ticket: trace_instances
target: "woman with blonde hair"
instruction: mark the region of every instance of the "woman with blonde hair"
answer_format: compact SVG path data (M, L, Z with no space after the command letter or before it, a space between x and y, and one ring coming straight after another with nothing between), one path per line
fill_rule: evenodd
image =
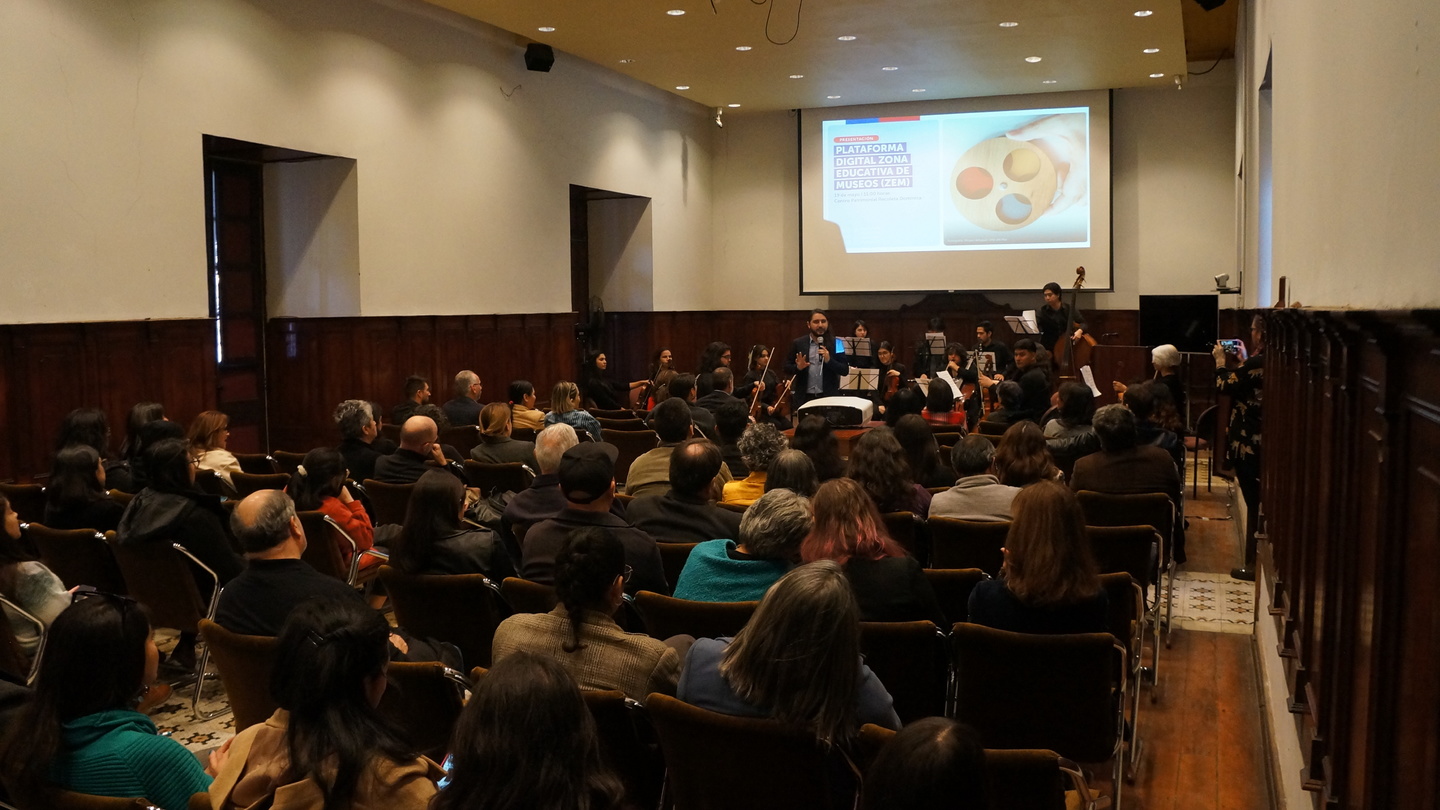
M812 499L815 526L801 543L801 560L806 563L830 559L841 566L853 589L863 621L906 621L929 620L944 628L950 626L919 563L891 538L874 503L861 485L848 477L823 482Z
M997 446L994 464L995 473L1000 483L1007 486L1024 487L1038 481L1055 481L1061 474L1050 453L1042 430L1036 423L1026 420L1011 425L1005 432Z
M232 473L243 472L236 456L227 449L229 431L229 417L223 413L212 409L198 414L191 423L186 437L192 457L198 469L215 472L233 492Z
M1007 536L1001 578L979 583L970 595L969 622L1016 632L1061 634L1070 633L1105 632L1108 628L1108 599L1099 582L1096 564L1090 553L1083 513L1074 494L1067 487L1052 481L1042 481L1020 490L1013 503L1014 518Z
M593 441L601 441L602 437L601 426L595 417L581 408L581 397L579 388L575 382L561 380L552 388L551 409L544 419L546 425L561 423L569 424L578 431L583 430L588 433Z

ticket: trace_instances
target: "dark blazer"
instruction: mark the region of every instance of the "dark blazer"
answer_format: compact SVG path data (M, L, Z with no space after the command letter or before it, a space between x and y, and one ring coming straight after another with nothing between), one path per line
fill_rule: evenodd
M377 459L392 452L397 449L391 441L379 438L368 444L358 439L350 438L341 442L337 449L345 460L352 480L359 481L375 477L375 467Z
M1007 631L1040 634L1102 633L1109 630L1108 597L1103 588L1090 598L1074 603L1039 607L1027 605L1010 591L1004 579L981 581L972 591L968 604L969 622Z
M651 536L610 513L597 513L574 509L567 505L554 518L538 523L526 534L522 549L521 577L545 584L553 584L555 558L565 538L575 529L589 527L602 527L612 530L624 545L626 563L632 567L633 575L625 590L631 593L644 589L666 595L670 593L657 545Z
M1108 493L1130 493L1165 492L1178 507L1180 503L1181 480L1172 459L1166 451L1153 445L1141 445L1130 450L1094 453L1077 459L1070 484L1074 491L1087 490Z
M244 572L231 581L221 593L214 621L231 632L248 635L277 636L290 612L301 603L312 598L352 599L358 602L364 602L359 593L340 580L320 573L301 559L249 559Z
M713 415L717 414L720 407L729 402L739 400L734 394L724 391L717 390L709 393L702 397L698 398L694 404L699 406L710 412Z
M452 426L479 425L479 417L482 407L478 402L466 396L461 396L446 402L442 405L442 409Z
M738 539L741 514L717 507L709 501L698 497L683 495L671 490L664 494L637 498L628 505L626 516L632 525L657 539L672 542L701 542L717 539Z
M479 443L473 447L470 454L472 459L486 463L505 463L520 462L529 466L532 471L538 471L539 466L535 456L533 442L515 440L507 436L489 436L482 434Z
M375 462L373 478L384 483L401 484L415 483L426 472L437 468L428 456L401 447L389 455L377 458Z
M919 563L908 555L871 560L851 559L843 567L858 600L862 621L913 621L930 620L943 629L950 625Z
M809 372L808 368L802 373L795 363L796 354L808 356L812 336L807 334L792 341L791 347L785 358L784 368L787 375L792 376L799 374L792 389L796 408L815 397L833 395L839 392L842 379L849 373L849 365L845 354L834 352L832 344L833 338L827 334L824 339L826 347L831 350L830 360L822 365L822 391L818 396L807 393Z

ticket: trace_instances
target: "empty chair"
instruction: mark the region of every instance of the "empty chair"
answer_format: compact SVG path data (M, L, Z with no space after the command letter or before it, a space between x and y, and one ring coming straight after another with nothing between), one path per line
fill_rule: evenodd
M238 497L242 498L254 492L264 489L284 489L291 479L287 473L275 473L255 474L244 472L231 474L231 481Z
M303 461L305 454L301 453L277 450L271 454L278 470L288 475L294 475Z
M684 600L642 590L635 597L635 605L644 621L645 632L653 638L662 639L684 634L699 638L733 637L747 623L757 607L758 602L712 603Z
M833 807L849 804L848 797L834 795L845 790L830 779L834 761L809 732L788 729L771 719L733 717L701 709L657 693L648 699L645 707L659 738L668 770L668 784L677 808L688 810L785 810Z
M278 707L270 691L270 680L277 650L275 637L244 635L230 632L214 622L203 618L199 623L200 633L206 644L217 671L233 713L234 723L233 730L237 733L254 724L264 722Z
M479 428L474 425L461 425L447 428L439 433L438 442L443 445L451 445L457 450L462 458L468 458L472 449L479 443Z
M273 458L269 455L264 453L235 453L235 457L240 465L242 472L251 475L270 475L280 472Z
M949 673L948 653L945 633L929 621L908 622L861 622L861 649L866 662L893 698L895 712L905 724L924 717L944 714Z
M1141 665L1144 621L1143 601L1139 587L1128 574L1121 572L1100 575L1101 586L1106 591L1109 616L1109 631L1126 650L1127 682L1128 689L1124 697L1125 709L1128 713L1130 733L1126 750L1127 776L1132 782L1136 773L1141 749L1140 722L1140 697L1142 677L1145 673ZM1156 691L1151 689L1152 701Z
M373 511L371 512L372 522L377 526L385 524L403 524L411 493L415 484L390 484L367 478L363 483L363 488L368 498Z
M515 440L524 441L533 443L538 435L538 431L530 428L513 427L511 433L511 438Z
M1156 684L1158 676L1159 640L1157 631L1160 623L1158 593L1152 594L1151 587L1154 582L1161 544L1157 533L1151 526L1087 526L1086 531L1093 555L1102 574L1125 573L1136 583L1142 598L1142 610L1137 619L1141 622L1140 642L1134 652L1139 657L1145 633L1149 632L1152 638L1151 664L1141 672L1149 683ZM1152 703L1159 697L1153 689L1151 695Z
M407 575L387 565L380 568L379 577L391 599L397 623L415 635L452 643L460 649L466 666L490 666L491 648L496 627L510 612L497 585L481 574L449 575Z
M554 587L515 577L506 577L501 584L501 593L513 613L548 613L559 603Z
M45 494L43 486L35 484L0 484L0 494L7 499L22 523L42 522L45 508Z
M892 539L898 543L923 566L926 566L930 554L925 521L920 515L907 511L883 513L882 520Z
M602 440L616 446L618 454L615 466L615 478L617 482L625 481L632 463L643 454L657 447L659 440L658 434L647 428L632 430L616 430L602 427Z
M925 569L924 573L932 588L950 624L967 620L970 593L978 583L989 578L985 572L977 568L969 569Z
M204 493L220 497L232 497L236 494L232 486L226 483L224 479L216 472L212 470L197 470L195 476L195 483Z
M489 463L466 459L463 463L468 484L479 488L485 497L498 493L521 491L529 487L535 476L522 462L496 463Z
M1193 474L1192 497L1198 497L1198 483L1199 471L1198 460L1201 453L1211 448L1216 439L1216 422L1218 405L1212 405L1200 413L1195 422L1193 435L1182 437L1183 445L1186 451L1192 454ZM1207 492L1211 490L1214 468L1214 454L1212 453L1207 468Z
M1163 620L1166 646L1170 645L1169 633L1173 608L1173 597L1175 528L1175 507L1168 495L1159 492L1127 494L1101 493L1087 490L1078 492L1077 498L1084 514L1086 526L1124 526L1147 525L1155 529L1160 541L1159 556L1161 570L1166 572L1166 615Z
M998 574L1003 561L1002 549L1010 526L1009 521L970 521L940 517L932 517L926 522L930 537L931 555L930 566L937 569L950 568L978 568L993 576Z
M41 561L70 589L80 585L88 585L104 592L122 594L126 593L125 583L106 535L88 529L68 530L53 530L39 524L31 524L27 533L38 552Z

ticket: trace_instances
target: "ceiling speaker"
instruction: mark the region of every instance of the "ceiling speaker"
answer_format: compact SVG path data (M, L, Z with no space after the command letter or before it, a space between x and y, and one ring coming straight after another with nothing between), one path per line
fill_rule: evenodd
M549 72L554 62L554 54L551 46L539 43L530 43L526 49L524 58L527 69L531 71L544 72Z

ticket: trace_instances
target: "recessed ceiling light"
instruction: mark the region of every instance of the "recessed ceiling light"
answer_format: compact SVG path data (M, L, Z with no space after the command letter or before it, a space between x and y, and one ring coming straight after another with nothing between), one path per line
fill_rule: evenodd
M1029 56L1024 59L1027 63L1038 63L1042 61L1042 57L1038 56Z
M911 93L922 93L926 92L926 88L915 88L917 89L912 89Z
M679 85L674 87L677 90L682 91L690 89L690 85Z
M1162 78L1167 74L1161 73L1149 73L1150 78Z
M839 95L827 95L826 99L830 99L832 100L841 98L841 96Z
M1012 28L1016 27L1020 24L1015 21L1004 21L999 23L999 27L1006 28Z
M1042 84L1056 84L1057 80L1052 79L1048 79L1046 80L1042 80Z
M1145 48L1142 53L1148 54L1152 54L1157 53L1161 50L1158 48Z
M882 71L897 71L899 68L896 66L885 66L881 67Z
M538 28L538 31L546 33L554 32L556 29L550 26L543 26Z
M792 74L788 76L791 79L799 79L804 78L804 74Z
M626 58L628 59L623 59L619 60L619 64L633 64L636 60Z
M737 108L741 107L741 104L736 103L733 103L726 105L730 108Z
M1154 11L1148 10L1139 10L1134 12L1134 16L1139 17L1147 17L1152 15Z
M854 41L857 37L853 35L844 35L837 37L837 41Z
M735 50L743 52L752 50L752 46L736 46Z
M683 16L686 12L682 9L669 9L666 13L671 16Z

